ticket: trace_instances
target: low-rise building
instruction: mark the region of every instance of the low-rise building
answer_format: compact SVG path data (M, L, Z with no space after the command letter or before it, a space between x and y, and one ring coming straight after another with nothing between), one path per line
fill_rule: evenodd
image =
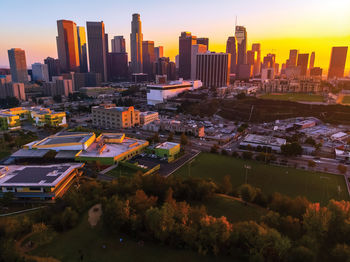
M16 165L12 166L0 166L0 197L3 197L5 193L10 192L13 194L16 199L23 200L52 200L63 195L74 181L74 179L82 174L81 168L84 164L79 164L71 164L49 165L45 166L41 165L37 166L20 166Z
M249 146L255 149L260 146L262 148L264 147L271 148L272 151L277 152L281 152L281 146L286 144L286 140L285 139L268 136L264 136L252 134L248 134L240 144L240 146L244 147L248 147Z
M155 152L155 154L159 157L164 157L168 159L168 161L170 161L174 160L176 156L180 153L180 144L171 142L165 142L158 145L154 148Z
M92 107L92 124L98 127L108 129L114 129L129 128L140 125L140 110L135 110L133 106L127 107L117 107L113 104L109 104L107 105L103 105Z
M159 120L159 117L158 112L148 111L144 112L141 112L140 115L140 123L143 127L143 125L149 125L147 124L151 123L156 120Z
M30 112L32 118L36 126L50 126L54 127L63 126L67 126L66 117L66 113L64 112L56 112L46 108L32 108Z

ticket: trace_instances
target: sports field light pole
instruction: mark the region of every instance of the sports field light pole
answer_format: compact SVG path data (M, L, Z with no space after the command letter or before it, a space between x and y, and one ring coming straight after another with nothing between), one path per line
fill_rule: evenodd
M245 176L245 184L247 184L247 177L248 169L251 169L251 166L249 165L244 165L245 171L246 169Z

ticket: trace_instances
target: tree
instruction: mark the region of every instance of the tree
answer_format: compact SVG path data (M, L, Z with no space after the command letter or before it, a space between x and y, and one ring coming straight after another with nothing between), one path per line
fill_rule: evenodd
M232 188L231 177L229 175L225 175L227 176L224 176L223 181L222 188L223 186L223 191L225 194L229 194L232 192Z
M239 191L240 194L242 199L247 202L252 202L256 196L256 192L255 188L248 184L243 184L245 185L240 186Z
M214 144L211 148L210 152L215 154L218 153L219 146L216 144Z
M331 253L331 261L334 262L345 262L349 261L350 255L350 246L345 244L337 244L333 249Z
M298 247L293 248L290 252L288 256L288 262L311 262L315 261L315 255L313 251L306 247L302 246L298 246ZM345 261L344 259L343 261Z
M305 144L308 144L315 147L316 145L316 141L311 137L309 137L305 140Z
M181 145L187 145L188 143L188 139L186 135L184 134L186 133L182 133L181 136L180 140L181 142L180 141Z
M345 165L339 164L337 167L338 171L343 174L345 174L347 171L347 167Z
M281 146L281 152L286 156L294 156L301 155L303 150L300 144L296 142L291 142L293 143L286 144Z
M312 160L309 160L308 163L308 167L310 168L314 168L316 166L316 162Z
M242 158L246 160L248 160L252 159L253 155L253 153L249 151L244 151L242 154Z
M7 206L11 204L14 198L14 194L11 192L6 192L5 194L4 192L2 199L1 198L1 203L5 206Z
M221 150L221 154L227 156L228 154L227 150L223 149Z
M172 142L174 138L174 133L172 132L170 132L168 137L167 140L167 141Z
M160 141L159 134L160 133L156 132L153 137L153 141L156 143L159 143Z

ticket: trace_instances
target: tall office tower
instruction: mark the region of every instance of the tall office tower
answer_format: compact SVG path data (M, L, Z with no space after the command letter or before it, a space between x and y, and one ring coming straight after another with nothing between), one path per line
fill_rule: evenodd
M250 66L254 66L255 60L255 52L251 50L248 50L247 53L247 64L252 65Z
M196 78L202 81L204 86L210 88L215 88L228 86L229 82L230 66L231 65L230 60L230 54L226 53L215 53L207 52L202 54L197 54L197 59L196 61L197 65L196 74Z
M197 38L197 44L205 45L208 51L209 49L209 38Z
M58 57L60 61L61 70L64 72L75 71L79 71L80 62L79 58L78 37L76 24L72 21L66 20L58 20L57 23L58 35L56 38Z
M231 54L231 58L230 73L232 74L236 73L237 57L237 44L236 37L234 36L228 38L226 46L226 53L227 53Z
M279 64L277 63L275 63L274 70L274 75L279 75Z
M247 44L247 32L245 27L241 26L236 26L235 32L235 36L237 41L237 66L248 63L247 62L246 54Z
M154 41L143 41L142 44L142 53L143 69L143 73L144 73L148 74L148 78L149 80L153 79L155 71L154 69L155 63L155 56L154 45Z
M163 46L159 46L154 48L155 55L155 59L157 62L159 58L164 57L164 48Z
M85 28L80 26L77 27L78 45L79 58L80 66L80 72L85 73L89 72L88 71L87 54L87 48L86 37Z
M123 36L115 36L111 41L112 53L125 53L126 51L125 40Z
M132 73L142 73L143 66L142 55L142 47L143 37L141 24L140 15L138 14L133 14L132 16L131 29L130 39L131 53L131 69Z
M49 79L49 81L52 81L52 77L55 76L59 76L61 71L60 70L60 63L59 59L55 59L50 57L47 57L44 61L45 65L46 63L48 67Z
M6 99L8 97L15 97L19 100L23 100L22 101L26 100L25 88L24 83L15 83L11 82L7 83L2 81L4 79L0 79L0 94L0 98Z
M297 66L300 70L300 75L301 77L305 77L307 75L308 63L309 58L309 54L298 54L298 57Z
M312 52L310 58L309 69L312 70L310 69L314 68L315 58L315 52Z
M337 78L342 78L344 75L348 47L346 46L343 47L334 47L333 46L331 55L330 64L328 72L328 79Z
M262 68L273 68L274 70L275 66L275 61L276 55L274 54L270 54L270 53L266 55L263 60Z
M184 79L187 80L191 78L191 57L192 45L193 45L197 44L197 40L196 36L192 36L190 32L182 32L180 37L179 38L179 77Z
M125 52L113 52L108 54L107 60L108 68L108 77L109 81L127 80L128 76L128 54Z
M179 67L179 55L176 55L175 58L175 62L177 70Z
M109 51L109 43L108 38L109 40L108 35L109 34L105 33L105 43L106 57L108 55Z
M299 51L295 49L291 49L293 50L290 50L289 58L286 65L287 68L294 67L298 66L297 65L297 60Z
M167 75L167 79L170 80L176 80L176 68L175 63L170 61L169 57L160 57L157 62L157 66L156 71L157 75Z
M107 81L107 70L106 51L105 30L103 21L99 22L87 22L87 26L88 46L89 54L90 72L96 73L100 73L103 81Z
M253 68L253 75L256 76L260 74L261 66L261 47L260 43L256 43L252 44L252 51L255 52L255 62Z
M196 71L197 63L196 65L197 54L205 53L209 50L207 50L207 46L202 44L195 44L197 45L192 45L191 54L191 80L196 80Z
M33 64L32 65L32 71L33 81L40 81L49 82L48 64L35 63Z
M28 81L28 74L26 60L25 51L19 48L13 48L9 50L8 49L8 54L12 79L12 82L27 83Z

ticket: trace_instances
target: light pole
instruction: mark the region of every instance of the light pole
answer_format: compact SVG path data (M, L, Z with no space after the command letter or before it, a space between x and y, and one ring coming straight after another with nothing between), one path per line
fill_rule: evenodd
M245 176L245 184L247 184L247 179L248 169L251 169L251 166L249 165L244 165L245 171L246 169Z

